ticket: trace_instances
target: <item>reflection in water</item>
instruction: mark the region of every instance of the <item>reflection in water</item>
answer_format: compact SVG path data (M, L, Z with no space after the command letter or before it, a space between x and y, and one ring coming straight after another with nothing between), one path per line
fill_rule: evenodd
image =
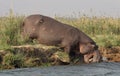
M109 63L103 62L105 63L101 63L87 64L76 65L60 66L47 67L41 68L26 68L22 69L8 70L0 71L0 76L120 76L120 63L115 63L113 62Z

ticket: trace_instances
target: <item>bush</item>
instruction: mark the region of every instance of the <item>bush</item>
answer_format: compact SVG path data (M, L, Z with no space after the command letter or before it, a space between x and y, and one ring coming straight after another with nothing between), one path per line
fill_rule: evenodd
M16 68L18 68L23 67L24 63L24 59L22 55L18 54L15 55L11 53L6 54L3 58L3 65L12 66Z

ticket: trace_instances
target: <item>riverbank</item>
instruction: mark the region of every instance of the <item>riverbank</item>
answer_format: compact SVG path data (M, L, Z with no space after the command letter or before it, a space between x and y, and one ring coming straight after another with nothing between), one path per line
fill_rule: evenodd
M59 49L59 47L50 46L40 45L23 45L21 46L12 46L11 49L3 50L0 51L0 64L1 62L0 68L2 69L6 69L23 68L33 67L50 66L60 65L77 64L82 64L84 63L83 58L82 56L78 57L75 57L73 61L74 62L70 62L70 61L69 57L67 53L63 52L63 50ZM120 47L111 47L107 48L101 47L99 49L103 57L106 62L120 62Z

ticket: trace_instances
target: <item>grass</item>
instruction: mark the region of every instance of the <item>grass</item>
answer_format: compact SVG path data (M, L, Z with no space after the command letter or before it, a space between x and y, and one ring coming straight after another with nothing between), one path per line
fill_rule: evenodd
M23 19L23 16L11 16L7 17L1 17L0 20L0 49L3 49L10 48L11 45L18 45L22 44L22 40L21 42L22 39L20 33L20 25Z
M77 18L67 17L63 17L55 16L55 19L59 21L73 26L76 27L81 30L89 36L101 47L107 47L120 46L120 18L104 17L88 17L84 15ZM6 54L3 58L3 65L0 65L0 68L6 68L23 67L31 67L37 65L50 66L51 64L49 62L47 63L40 62L38 58L33 58L33 55L31 54L29 55L32 55L31 58L25 60L25 57L20 54L14 54L14 52L17 50L13 50L11 47L11 46L15 45L21 45L30 44L26 42L25 43L21 36L20 31L20 26L25 16L17 16L11 15L7 17L0 17L0 50L7 50L12 49L12 50L9 51L13 53L11 53ZM45 47L47 51L48 48ZM25 64L24 60L25 61L27 62ZM28 52L30 53L30 51ZM2 56L1 54L0 56ZM44 49L44 46L43 47ZM38 54L38 51L37 52ZM61 57L61 54L60 55ZM33 63L34 62L36 63Z
M75 18L69 17L71 18L65 17L58 17L58 16L54 18L64 23L69 24L80 29L81 30L91 37L92 39L96 41L99 46L106 46L104 47L113 46L120 46L120 18L104 17L88 17L84 15L85 16L81 16L77 18ZM20 30L20 24L22 23L23 19L26 16L17 16L11 15L7 17L0 17L0 49L5 49L10 48L11 45L20 45L24 44L22 37L21 39Z

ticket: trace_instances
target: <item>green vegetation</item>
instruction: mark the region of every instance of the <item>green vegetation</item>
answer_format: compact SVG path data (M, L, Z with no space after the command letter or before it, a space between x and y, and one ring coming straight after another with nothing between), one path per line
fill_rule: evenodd
M4 59L2 64L5 66L9 66L18 68L23 67L24 58L23 57L21 54L17 54L15 55L11 53L9 53L5 55L3 59Z
M20 52L17 53L15 52L20 50L20 49L14 49L10 47L12 46L21 45L30 44L26 42L22 39L20 32L20 26L25 16L17 16L11 15L7 17L0 17L0 64L1 62L0 68L8 68L6 69L12 68L29 67L44 65L42 66L48 66L53 65L49 62L52 61L49 59L52 54L54 55L50 58L53 58L53 60L57 59L59 59L53 62L56 63L56 61L69 62L69 60L66 54L63 56L65 54L61 53L58 53L53 50L54 49L48 49L51 51L46 55L46 52L48 52L49 51L44 52L44 51L42 53L40 49L37 49L32 47L28 48L21 48ZM78 18L59 17L55 17L55 19L67 24L69 24L77 28L78 28L88 35L94 40L95 40L97 44L101 47L101 46L106 48L107 47L120 46L120 18L104 17L92 17L82 16ZM49 50L45 48L47 47L42 46L40 47L43 47L45 50ZM76 61L74 62L76 62L80 59L76 59ZM23 49L24 50L24 49L26 50L22 52ZM8 51L3 51L5 50L10 50ZM36 42L35 40L34 43ZM63 57L65 58L60 58ZM63 60L66 59L68 60ZM49 57L48 55L49 53ZM57 57L58 56L60 57Z
M17 16L19 17L15 16L10 16L8 17L1 17L0 20L0 49L5 49L10 48L11 45L18 45L22 44L22 39L20 33L20 25L24 17L22 16Z
M60 17L56 17L54 18L64 23L69 24L73 26L78 28L84 32L97 42L98 45L103 46L120 46L120 18L104 17L92 17L82 16L78 18L74 18ZM20 24L22 23L24 16L11 16L7 17L0 17L0 49L5 49L10 48L11 45L19 45L24 44L24 43L21 37L20 32Z

